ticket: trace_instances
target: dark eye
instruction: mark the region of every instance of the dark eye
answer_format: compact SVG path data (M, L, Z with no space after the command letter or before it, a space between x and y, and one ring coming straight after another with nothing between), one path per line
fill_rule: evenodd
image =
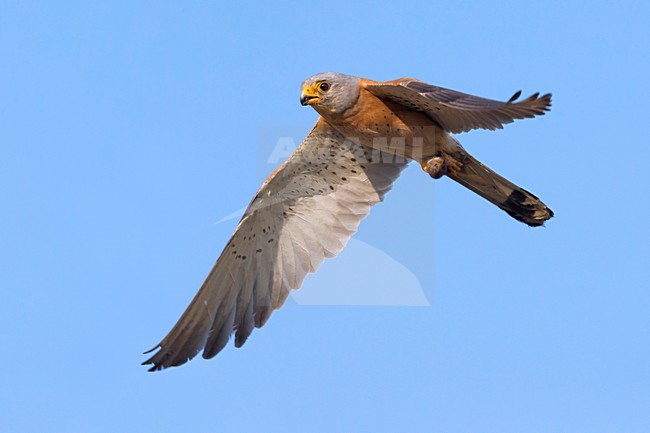
M325 82L322 82L319 87L319 89L323 92L327 92L330 88L330 87L329 83Z

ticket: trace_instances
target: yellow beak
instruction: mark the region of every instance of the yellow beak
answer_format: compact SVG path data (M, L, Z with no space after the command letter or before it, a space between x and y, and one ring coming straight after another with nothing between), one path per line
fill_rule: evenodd
M306 105L311 105L318 102L322 99L317 89L316 83L312 85L306 85L302 87L302 90L300 100L301 105L305 106Z

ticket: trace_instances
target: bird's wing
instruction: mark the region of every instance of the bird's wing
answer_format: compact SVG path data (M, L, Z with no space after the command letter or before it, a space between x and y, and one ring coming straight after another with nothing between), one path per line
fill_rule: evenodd
M515 102L522 92L516 92L506 103L479 97L432 85L412 79L399 79L394 81L384 82L376 82L368 81L363 84L368 90L380 98L384 98L424 113L446 130L453 133L465 132L474 129L502 129L504 124L512 123L515 119L531 118L537 115L542 115L549 110L551 103L551 93L541 96L537 93L519 102Z
M224 250L191 303L168 335L154 348L157 352L142 364L152 364L152 371L183 364L203 349L203 358L212 358L225 346L231 334L235 332L235 345L240 348L255 327L263 326L273 310L281 307L290 291L299 288L307 273L316 271L323 260L339 253L373 205L381 201L406 165L406 161L374 163L369 150L354 142L349 141L321 119L292 156L265 182L252 201Z

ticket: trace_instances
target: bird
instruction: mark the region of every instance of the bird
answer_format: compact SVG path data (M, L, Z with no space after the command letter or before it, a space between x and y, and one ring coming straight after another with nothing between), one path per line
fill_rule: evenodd
M505 102L478 97L408 78L382 82L327 71L310 77L301 84L300 104L313 108L320 115L312 130L289 158L266 179L255 195L215 264L189 305L168 334L153 348L145 353L156 352L143 363L153 371L184 364L202 351L203 358L210 359L222 351L234 332L234 346L241 347L255 328L260 328L267 322L272 312L282 306L290 292L299 289L307 273L315 272L323 261L338 254L374 205L382 201L404 168L413 161L419 164L425 173L435 179L446 176L489 201L517 220L533 227L541 226L555 214L536 196L499 175L470 155L452 135L476 129L496 130L516 120L543 115L551 108L551 94L535 94L518 102L521 90Z

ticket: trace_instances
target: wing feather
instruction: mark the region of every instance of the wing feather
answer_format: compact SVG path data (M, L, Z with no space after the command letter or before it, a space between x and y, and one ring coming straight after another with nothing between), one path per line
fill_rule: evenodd
M502 129L505 124L511 123L517 119L531 118L537 115L544 115L551 105L551 94L540 95L536 93L523 100L516 102L521 93L517 92L507 102L503 102L475 96L411 79L401 79L388 82L369 82L365 84L366 88L378 97L388 99L399 104L425 113L447 131L454 133L465 132L474 129Z
M381 201L407 163L366 163L358 157L364 154L358 143L348 141L332 127L321 119L294 154L265 182L249 206L233 235L198 292L172 330L152 351L156 351L144 364L152 365L151 371L183 364L203 350L203 358L212 358L223 348L234 331L236 347L242 346L255 327L263 326L273 310L282 306L291 290L298 289L307 274L316 271L324 259L338 254L373 205Z

